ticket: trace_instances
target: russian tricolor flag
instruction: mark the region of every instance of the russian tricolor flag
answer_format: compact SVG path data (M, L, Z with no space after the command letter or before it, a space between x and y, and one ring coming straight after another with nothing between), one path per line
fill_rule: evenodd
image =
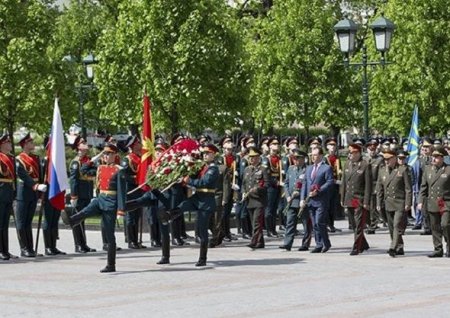
M54 208L61 210L65 209L65 194L68 184L64 144L64 136L62 122L57 97L55 101L50 141L48 152L48 173L49 195L49 201Z

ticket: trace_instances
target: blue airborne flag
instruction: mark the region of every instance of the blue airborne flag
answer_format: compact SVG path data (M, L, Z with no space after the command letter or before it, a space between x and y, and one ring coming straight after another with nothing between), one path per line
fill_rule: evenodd
M419 158L419 140L418 124L419 126L418 108L416 104L413 114L411 125L410 133L409 133L407 150L409 154L408 165L412 168L413 172L413 191L417 193L419 190L420 183L419 176L420 165Z

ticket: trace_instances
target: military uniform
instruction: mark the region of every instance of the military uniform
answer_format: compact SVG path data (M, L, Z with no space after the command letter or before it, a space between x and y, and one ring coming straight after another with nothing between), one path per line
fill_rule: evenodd
M378 224L381 218L385 221L384 209L384 205L381 205L381 210L377 211L376 207L377 201L376 183L377 184L379 170L381 170L384 166L384 162L382 156L378 155L373 156L369 156L365 157L370 166L371 171L372 183L372 192L370 200L369 212L368 225L368 229L367 234L374 234L376 229L378 228Z
M99 192L98 197L91 201L88 205L76 214L70 217L69 224L73 227L79 224L87 218L96 215L101 215L102 219L102 225L107 241L107 250L108 254L107 261L107 266L100 272L115 272L116 247L115 228L117 213L125 210L126 188L126 183L125 174L122 167L114 163L110 164L102 164L97 167L97 185ZM111 144L105 145L105 151L117 153L117 147Z
M441 257L443 253L442 237L443 235L447 243L446 252L447 257L450 257L450 174L450 167L443 162L442 166L438 167L434 165L425 168L422 178L419 199L419 203L423 204L427 203L427 213L429 213L431 225L431 229L433 238L434 252L430 257ZM443 158L444 154L442 151L441 155ZM434 151L432 155L436 155Z
M71 192L70 191L71 198L76 200L76 206L73 207L78 211L83 209L90 203L94 193L94 184L97 168L87 155L77 156L71 161L69 171L69 180ZM85 227L84 222L81 222L79 226L73 228L73 233L75 245L75 252L83 253L90 252L95 252L95 249L91 248L87 245Z
M264 212L268 203L268 199L267 190L270 184L268 169L261 164L254 165L256 166L251 165L246 168L244 172L242 188L244 197L246 202L246 207L252 219L253 233L249 247L254 248L264 248L265 244L263 235L264 221ZM248 156L256 156L260 154L253 149L252 148Z
M364 228L366 224L367 212L363 205L369 206L372 192L372 188L371 167L368 162L360 158L358 162L347 161L344 168L342 182L340 190L342 204L348 211L349 220L353 227L354 231L354 242L351 255L356 255L368 249L369 246L364 236ZM352 145L357 149L357 147L361 152L361 146Z
M412 178L410 169L406 166L398 166L397 164L393 167L384 166L378 171L377 190L376 188L377 198L377 207L384 206L386 213L391 240L389 252L391 256L400 255L404 255L404 245L402 235L406 226L404 217L406 212L405 209L406 206L410 207L412 203Z
M38 156L31 153L22 152L16 157L17 185L17 194L16 198L17 202L16 213L16 223L20 246L21 248L21 255L27 257L35 257L36 253L34 250L32 228L32 223L39 197L38 187L42 181L42 173L40 165L40 160ZM27 141L26 138L21 140L21 145L29 141L32 141L31 136ZM46 188L42 190L45 192Z
M1 258L4 260L9 260L13 255L9 253L9 227L10 217L13 210L13 203L15 192L15 185L14 183L16 178L15 173L15 168L14 157L8 153L0 151L0 248ZM0 146L10 142L9 136L5 135L0 137Z
M241 227L242 237L249 239L252 234L252 229L251 220L245 203L241 202L243 194L242 182L244 175L245 170L248 166L248 160L245 153L241 153L236 157L238 158L239 174L239 184L240 189L238 198L238 202L236 206L236 217L238 229L238 234Z
M329 165L332 169L333 173L334 184L330 190L329 214L328 212L329 220L329 227L331 232L335 232L336 230L334 223L335 220L338 215L344 215L341 211L342 207L340 206L339 193L339 189L341 181L342 173L342 168L341 161L339 157L336 153L329 153L324 156L325 163ZM337 143L335 137L331 137L326 140L326 145L335 145L337 148Z
M416 227L422 227L423 224L423 230L425 230L421 233L427 235L431 234L430 216L427 212L427 206L428 208L427 200L428 199L424 198L423 204L421 210L417 209L416 225L419 225ZM431 166L431 156L420 156L419 159L419 168L420 166L418 180L421 181L425 172L426 169ZM420 196L420 194L417 195Z

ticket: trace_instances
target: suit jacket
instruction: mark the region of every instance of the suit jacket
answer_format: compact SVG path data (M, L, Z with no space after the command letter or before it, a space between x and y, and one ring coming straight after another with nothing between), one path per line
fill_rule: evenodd
M267 168L266 168L260 164L256 166L249 166L245 169L243 179L243 184L242 189L244 194L247 194L247 208L259 208L267 206L267 189L269 186L270 181Z
M341 201L345 207L355 208L360 206L362 204L369 205L372 191L371 165L366 161L361 159L360 161L354 163L349 160L346 163L344 168L342 181L340 189Z
M412 204L412 178L410 169L406 166L395 166L390 173L387 166L383 166L378 172L377 189L376 191L377 195L377 206L381 207L384 206L387 211L404 211L406 205L411 206Z
M284 187L287 197L292 197L293 192L295 191L299 192L297 196L292 198L290 206L294 208L298 208L300 200L300 193L304 183L305 183L305 177L306 165L298 167L292 164L287 171Z
M426 166L422 176L421 187L419 197L419 203L427 203L427 211L433 213L446 211L450 211L450 167L444 163L442 167L438 169L434 166Z
M334 184L333 170L330 166L322 162L318 167L313 180L312 175L314 165L307 166L305 173L305 182L302 187L301 196L301 200L305 200L311 191L313 185L318 185L320 188L318 195L309 199L308 205L315 207L327 207L329 202L329 190Z

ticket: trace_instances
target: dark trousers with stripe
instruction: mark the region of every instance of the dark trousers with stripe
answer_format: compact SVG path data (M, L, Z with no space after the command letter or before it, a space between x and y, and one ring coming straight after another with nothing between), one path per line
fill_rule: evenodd
M366 224L367 214L367 210L360 207L356 208L348 207L348 215L350 223L353 225L354 237L354 243L352 249L361 252L368 246L367 242L364 235L364 229Z

